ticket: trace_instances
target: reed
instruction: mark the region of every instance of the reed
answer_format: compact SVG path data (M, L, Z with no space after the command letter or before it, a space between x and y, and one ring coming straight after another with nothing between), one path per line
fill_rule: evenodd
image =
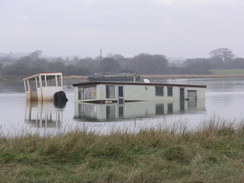
M177 133L173 131L161 130L143 130L136 134L124 133L118 131L107 135L98 135L91 133L75 131L67 134L49 137L43 137L36 135L26 135L21 137L11 138L0 137L0 182L240 182L244 182L244 125L235 126L221 122L212 122L197 132L189 132Z

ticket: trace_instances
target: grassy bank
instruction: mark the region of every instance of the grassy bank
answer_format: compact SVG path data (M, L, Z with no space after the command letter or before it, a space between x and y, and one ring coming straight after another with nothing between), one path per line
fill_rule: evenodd
M30 135L23 137L8 139L0 137L0 182L207 182L244 182L244 126L235 131L232 127L219 126L217 125L211 125L207 128L198 132L189 132L181 134L177 134L173 132L149 130L141 132L137 134L126 134L116 133L105 136L101 136L90 133L78 132L73 132L68 134L55 137L42 137Z

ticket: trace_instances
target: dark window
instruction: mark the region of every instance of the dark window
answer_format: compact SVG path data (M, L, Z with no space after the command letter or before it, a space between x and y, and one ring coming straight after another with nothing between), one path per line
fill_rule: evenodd
M156 104L156 115L164 114L164 104Z
M169 96L173 96L173 87L167 87L168 95Z
M119 96L119 97L123 97L123 86L119 86L118 88L119 92L118 90L119 94L118 92Z
M155 95L158 96L164 96L164 88L162 87L155 87Z

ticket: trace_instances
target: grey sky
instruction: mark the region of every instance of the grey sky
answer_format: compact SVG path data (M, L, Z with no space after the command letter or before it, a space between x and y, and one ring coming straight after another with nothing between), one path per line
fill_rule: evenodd
M244 0L0 0L0 52L30 52L38 49L43 51L45 55L50 55L54 56L63 55L78 55L82 57L91 56L93 57L99 55L99 49L102 48L105 56L107 53L120 54L130 57L140 53L163 54L167 56L180 57L207 57L209 52L214 49L222 47L228 47L238 56L244 57Z

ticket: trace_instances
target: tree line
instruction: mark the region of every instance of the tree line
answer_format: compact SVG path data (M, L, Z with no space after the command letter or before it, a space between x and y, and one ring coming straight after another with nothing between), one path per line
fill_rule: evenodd
M64 59L60 57L54 58L45 58L41 56L42 52L38 50L26 56L11 60L11 64L6 64L9 58L0 57L0 75L5 76L25 76L34 74L40 72L61 72L65 75L89 75L102 72L110 72L117 73L121 72L145 74L211 74L210 69L237 69L244 68L244 58L237 58L229 48L220 48L209 52L209 58L200 58L186 59L182 65L169 63L168 59L163 55L154 55L142 53L131 58L126 58L123 56L118 54L103 58L98 57L96 58L81 58L76 57Z

